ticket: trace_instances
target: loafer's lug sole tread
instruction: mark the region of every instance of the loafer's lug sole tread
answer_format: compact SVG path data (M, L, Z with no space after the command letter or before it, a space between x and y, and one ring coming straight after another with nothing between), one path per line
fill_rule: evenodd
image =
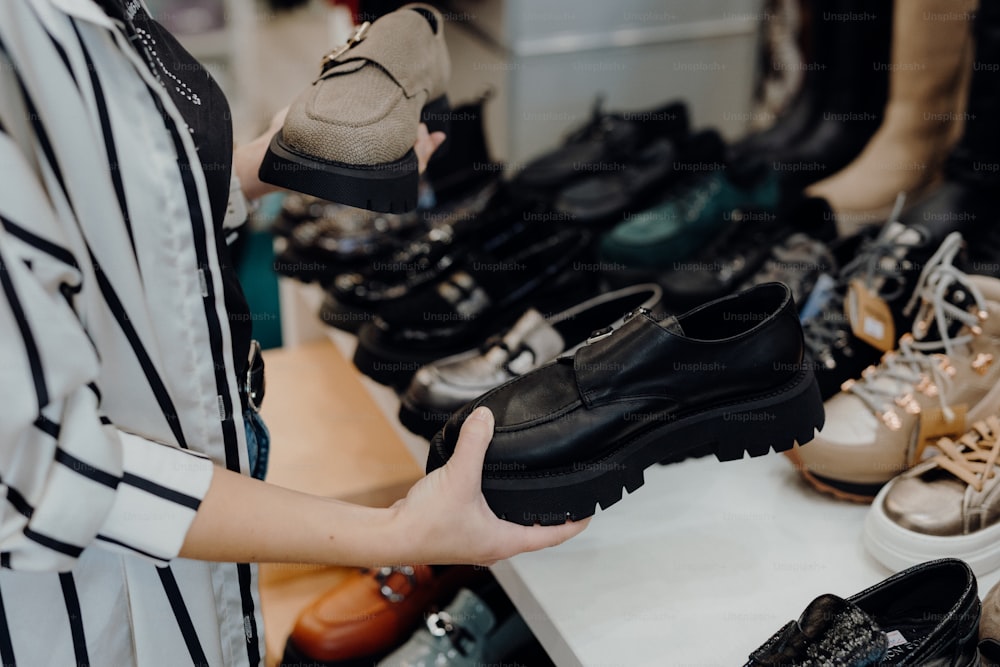
M500 518L523 525L556 525L593 516L596 504L605 510L622 499L622 488L632 493L644 484L644 469L658 462L714 453L721 462L742 459L747 452L752 457L791 450L796 442L803 444L812 440L816 431L823 426L825 415L819 389L811 370L804 369L782 390L765 396L711 409L644 432L603 459L574 465L574 471L531 478L483 479L483 492L490 507ZM432 441L429 456L435 463L434 468L445 465L439 454L442 435L439 431ZM698 443L679 451L669 452L670 445L685 440Z
M259 170L261 181L338 203L379 212L399 214L414 210L417 205L419 177L416 153L411 149L397 161L376 165L358 165L329 161L302 153L284 143L281 130L272 138ZM445 130L449 125L449 106L447 97L443 96L426 104L420 116L427 119L429 129L432 123L437 130Z

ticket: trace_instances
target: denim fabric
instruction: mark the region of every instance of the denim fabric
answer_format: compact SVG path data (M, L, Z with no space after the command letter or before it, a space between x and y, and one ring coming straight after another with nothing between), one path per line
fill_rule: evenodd
M260 480L264 479L267 471L270 446L270 434L260 415L252 410L247 409L244 414L244 418L248 451L250 471L251 476Z

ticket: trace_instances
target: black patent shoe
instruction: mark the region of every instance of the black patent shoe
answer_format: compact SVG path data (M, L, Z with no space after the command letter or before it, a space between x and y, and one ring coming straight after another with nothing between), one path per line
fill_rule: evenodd
M976 578L966 563L956 559L942 559L911 567L847 599L827 594L814 599L797 621L791 621L752 654L745 667L816 667L827 665L841 667L976 667L980 664L976 647L980 612Z
M402 389L421 365L479 346L495 331L510 325L530 306L544 313L556 312L567 300L572 301L593 290L594 276L575 269L591 241L588 233L576 230L553 231L530 226L512 234L490 252L469 248L456 265L439 280L405 299L384 306L374 320L360 328L354 363L361 372L381 383Z
M485 459L482 488L490 508L500 517L518 524L556 524L592 516L598 503L604 510L621 499L623 487L631 493L644 484L643 471L657 462L713 453L722 461L786 450L811 440L824 421L823 406L811 371L802 365L802 333L793 299L786 285L771 283L704 305L677 318L658 321L644 311L637 312L614 332L599 331L576 352L492 390L458 410L432 440L426 468L429 473L445 464L454 451L461 425L474 408L485 406L494 413L496 428Z
M676 144L668 139L659 139L638 151L630 162L617 163L610 165L600 173L571 184L560 192L553 205L554 210L568 220L579 224L596 225L609 222L617 222L625 212L638 209L645 203L652 192L661 190L669 184L673 171L672 166L678 156Z
M385 304L406 298L420 288L437 280L458 261L467 245L475 245L490 249L509 235L511 229L523 227L525 222L519 219L520 208L516 208L498 191L499 185L495 180L483 184L480 188L455 202L429 213L430 226L427 231L386 256L355 271L340 273L329 286L329 293L334 301L344 306L344 311L376 312Z
M570 134L559 147L534 159L523 167L512 181L517 189L533 195L556 192L599 171L606 171L609 166L628 161L647 147L649 142L664 138L674 140L687 135L689 126L687 107L681 102L670 103L658 108L633 112L610 113L602 111L600 98L595 102L590 122Z

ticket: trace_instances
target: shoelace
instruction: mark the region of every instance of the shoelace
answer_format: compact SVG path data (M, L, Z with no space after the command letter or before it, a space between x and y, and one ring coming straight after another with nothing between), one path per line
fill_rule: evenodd
M997 464L1000 457L1000 418L991 415L984 421L975 423L970 431L956 441L943 437L935 445L942 453L930 459L935 463L972 487L978 492L982 491L985 483L997 474Z
M903 311L910 311L919 299L920 305L914 327L914 334L906 334L900 339L898 351L885 354L880 365L866 370L861 379L845 383L845 390L856 395L893 430L900 428L901 422L896 412L889 407L894 404L913 414L919 413L919 406L910 392L913 388L938 399L942 412L949 422L955 417L941 388L949 386L954 372L949 360L957 347L969 343L982 330L977 326L986 316L984 299L978 288L966 276L951 264L961 248L962 236L954 231L945 240L922 271L911 299ZM950 302L946 297L956 285L965 290L975 300L976 312L972 313ZM968 333L952 336L949 330L949 318L968 326ZM932 320L936 325L938 340L922 340L929 330Z
M834 265L832 256L826 246L822 242L803 233L798 233L791 236L782 244L773 247L769 256L758 275L763 283L772 280L781 280L787 276L791 267L796 274L818 269L823 265L831 267Z
M877 239L865 242L854 259L843 266L839 273L824 312L838 314L844 312L844 302L849 285L852 280L860 278L864 284L870 286L878 282L882 285L880 292L885 299L892 300L900 296L906 285L901 268L905 263L898 258L913 245L897 240L902 233L893 239ZM803 331L806 345L827 368L834 368L836 364L831 353L833 348L844 349L851 343L845 318L816 316L804 323ZM905 198L900 194L887 224L892 224L897 221ZM886 286L895 284L895 289L887 290Z

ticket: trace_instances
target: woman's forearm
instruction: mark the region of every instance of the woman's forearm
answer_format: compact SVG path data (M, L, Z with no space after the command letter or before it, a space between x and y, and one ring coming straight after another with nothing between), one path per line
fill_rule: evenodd
M239 145L234 151L233 168L235 174L239 179L243 193L247 200L253 201L269 193L277 191L281 188L262 182L257 175L269 142L271 134L264 134L247 143Z
M396 563L399 559L398 539L393 530L394 509L365 507L309 495L269 484L217 467L211 484L184 542L180 557L223 562L282 562L315 563L367 566Z
M520 553L557 545L582 531L590 520L553 526L525 527L496 518L482 494L482 473L485 455L493 433L494 420L488 409L477 408L464 423L450 462L418 481L403 499L387 509L369 508L312 496L278 487L217 467L209 489L188 532L179 556L194 559L235 562L293 562L367 566L409 564L488 564Z

